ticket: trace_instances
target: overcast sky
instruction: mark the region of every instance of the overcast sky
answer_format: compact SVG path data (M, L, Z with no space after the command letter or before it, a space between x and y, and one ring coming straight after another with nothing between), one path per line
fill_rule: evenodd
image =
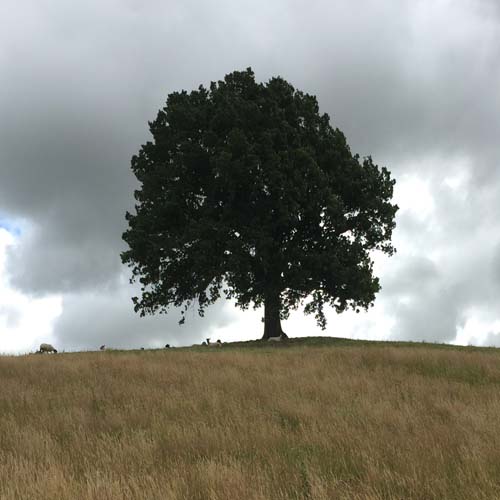
M376 257L376 268L383 288L369 313L328 314L329 322L325 332L298 311L283 326L290 336L321 335L388 340L400 339L500 346L500 9L496 0L272 0L168 0L1 0L0 15L0 352L27 352L46 340L65 350L94 349L103 343L113 347L157 347L165 344L186 345L208 338L226 340L258 338L262 335L261 310L241 312L223 301L210 308L202 320L194 312L183 327L178 326L179 312L140 319L132 310L129 271L120 264L125 211L133 206L134 179L129 160L150 137L147 126L171 92L206 85L232 71L252 67L259 82L280 75L301 90L317 96L321 111L329 113L333 125L344 131L353 152L372 156L376 163L386 166L397 180L395 198L400 207L394 239L398 252L393 258Z

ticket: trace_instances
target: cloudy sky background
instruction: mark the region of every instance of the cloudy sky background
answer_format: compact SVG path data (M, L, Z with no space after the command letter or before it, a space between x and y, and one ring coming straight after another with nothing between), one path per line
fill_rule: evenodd
M52 341L60 350L94 349L103 343L113 347L187 345L209 337L227 340L258 338L262 335L261 311L240 312L230 304L219 302L201 320L194 312L183 327L178 326L179 313L139 319L132 310L129 271L120 264L125 211L133 207L134 180L129 160L150 137L147 125L172 91L194 88L251 65L259 82L279 74L299 89L317 96L321 108L346 135L353 152L372 156L377 164L387 166L397 181L395 199L400 207L394 239L398 252L393 258L374 257L383 289L370 313L330 315L327 330L322 332L311 319L295 312L283 327L290 336L325 335L386 340L399 339L500 346L500 9L496 0L344 0L161 1L123 0L2 0L0 12L0 352L25 353L44 341Z

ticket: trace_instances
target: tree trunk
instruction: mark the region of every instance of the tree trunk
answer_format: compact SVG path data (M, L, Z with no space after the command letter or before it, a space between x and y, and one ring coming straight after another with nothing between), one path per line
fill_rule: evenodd
M286 338L287 337L281 328L280 313L280 301L279 294L273 294L267 296L264 303L265 310L264 319L264 333L262 339L265 340L271 337L277 337L282 335Z

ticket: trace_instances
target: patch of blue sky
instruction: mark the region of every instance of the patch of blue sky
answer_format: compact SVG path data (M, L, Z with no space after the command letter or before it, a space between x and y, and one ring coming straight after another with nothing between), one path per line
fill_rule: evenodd
M17 237L21 236L22 231L21 230L20 226L18 225L13 221L6 218L0 216L0 228L2 228L6 230L14 236Z

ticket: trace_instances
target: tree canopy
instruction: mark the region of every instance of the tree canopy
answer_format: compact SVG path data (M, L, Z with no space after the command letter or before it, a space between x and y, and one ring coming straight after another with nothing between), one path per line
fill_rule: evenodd
M397 206L392 203L394 181L385 167L379 168L370 157L362 158L352 154L343 133L330 125L329 115L320 113L316 98L300 91L278 76L265 83L256 83L253 71L249 68L226 75L223 81L212 82L209 88L171 93L154 121L149 123L153 140L143 145L130 164L140 186L135 192L135 213L127 213L128 228L122 237L129 246L120 257L132 270L132 281L140 280L141 296L133 298L135 310L142 315L166 311L171 306L182 306L181 324L188 308L194 305L200 314L220 297L234 298L240 308L265 306L264 338L282 334L280 319L288 318L290 311L303 304L305 313L313 313L322 329L326 324L324 308L327 304L340 313L348 308L369 308L380 288L379 279L373 275L372 249L391 255L394 251L391 240Z

